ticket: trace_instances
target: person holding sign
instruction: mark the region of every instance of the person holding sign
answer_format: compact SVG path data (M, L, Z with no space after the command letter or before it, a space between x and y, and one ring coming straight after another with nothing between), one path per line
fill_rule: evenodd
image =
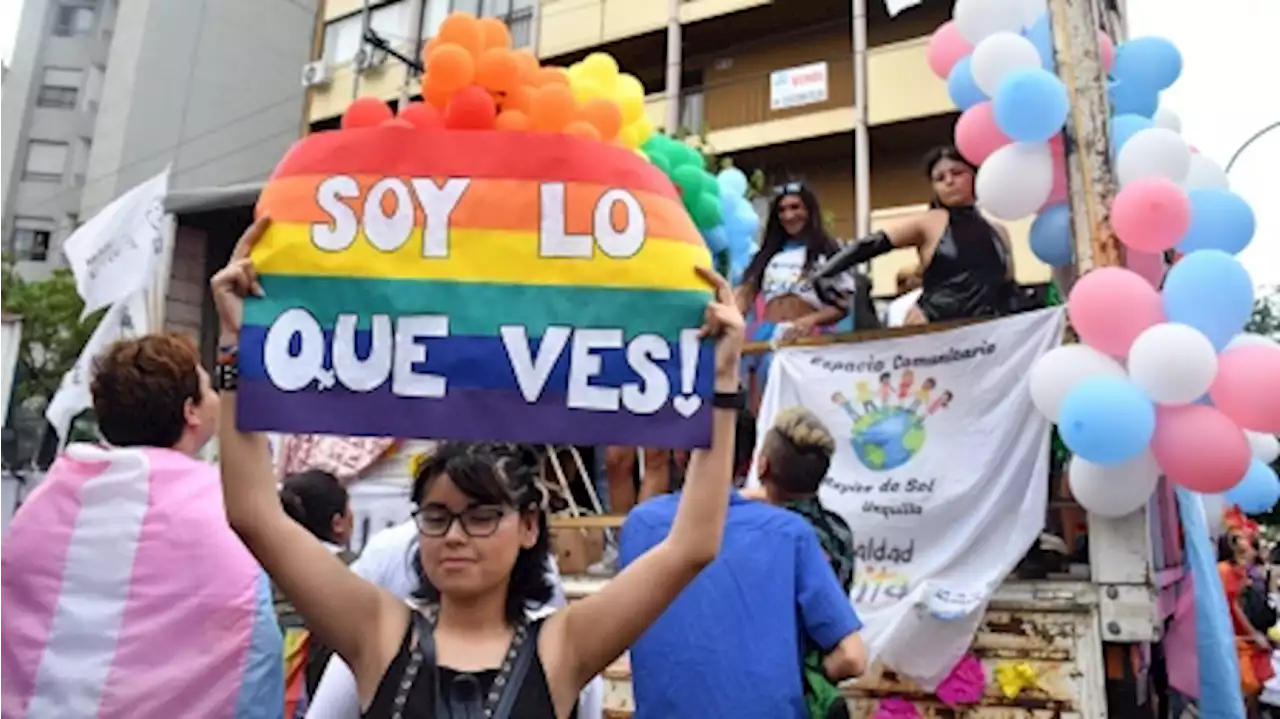
M571 716L580 690L634 641L719 552L732 482L735 417L742 402L738 381L744 325L727 282L709 269L690 268L715 290L700 334L716 338L711 447L693 452L679 513L667 537L595 594L540 620L526 621L525 605L545 602L551 590L542 573L548 542L533 466L509 445L447 443L418 471L413 488L425 580L422 604L412 606L350 572L313 536L286 516L277 498L264 435L240 431L236 425L237 345L246 295L263 293L249 251L271 222L263 216L242 236L228 264L210 282L220 322L222 347L217 372L222 393L221 461L227 519L323 642L332 647L353 669L366 718L476 716L530 719Z

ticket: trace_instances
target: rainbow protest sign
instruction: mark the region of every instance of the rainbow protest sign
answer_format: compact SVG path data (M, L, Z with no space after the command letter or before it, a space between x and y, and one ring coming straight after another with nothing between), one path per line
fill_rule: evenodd
M654 166L625 150L567 136L484 132L423 132L392 126L316 134L298 142L277 167L258 204L274 221L253 254L266 296L247 302L240 351L239 425L248 430L551 443L689 447L709 444L713 353L696 338L710 292L693 268L710 264L709 254L670 181Z

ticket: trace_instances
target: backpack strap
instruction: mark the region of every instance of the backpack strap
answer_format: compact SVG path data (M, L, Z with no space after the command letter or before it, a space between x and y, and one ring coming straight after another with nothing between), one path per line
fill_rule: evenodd
M527 636L518 648L506 684L502 688L502 693L491 719L510 719L518 696L537 654L538 638L544 620L538 620L529 625Z

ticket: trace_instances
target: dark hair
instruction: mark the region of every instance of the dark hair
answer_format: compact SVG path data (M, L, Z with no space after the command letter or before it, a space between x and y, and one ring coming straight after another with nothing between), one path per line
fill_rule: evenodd
M545 496L538 482L540 463L536 450L522 445L489 443L445 442L421 465L414 479L413 502L420 506L427 490L432 482L444 475L463 493L477 502L507 506L523 512L536 512L539 534L534 546L520 549L511 573L505 607L506 620L513 624L523 620L527 609L544 605L553 597L554 590L545 573L550 543L546 517L541 508ZM439 592L426 578L419 559L414 560L422 582L415 596L429 602L439 602Z
M748 408L738 411L735 428L734 461L734 478L743 477L749 472L754 453L757 440L756 417Z
M799 197L806 209L808 217L802 237L806 245L804 270L811 270L820 256L829 257L839 250L839 245L828 233L823 226L820 204L815 194L807 186L790 183L784 186L788 190L776 195L771 203L760 247L744 272L742 282L758 289L767 265L784 247L790 237L783 228L779 216L779 205L782 199L789 196Z
M338 479L328 472L313 469L290 475L284 479L279 495L286 513L320 540L331 543L338 541L333 532L333 517L343 515L348 510L349 494Z
M198 405L202 399L198 353L192 339L178 333L158 333L114 343L93 361L90 391L99 428L104 438L113 445L124 447L137 446L172 448L179 442L186 427L185 406L187 399Z
M932 173L937 164L945 159L956 161L970 168L975 173L979 168L963 156L954 145L941 145L930 149L924 156L924 174L932 183ZM932 195L929 204L930 208L936 209L945 207L936 195Z
M834 439L829 430L814 413L799 406L786 409L780 412L762 447L762 453L769 459L769 480L791 496L815 494L827 474L835 448Z

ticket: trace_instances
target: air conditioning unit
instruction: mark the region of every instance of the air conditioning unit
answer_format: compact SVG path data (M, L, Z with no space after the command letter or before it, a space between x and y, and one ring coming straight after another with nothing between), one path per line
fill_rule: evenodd
M330 84L332 77L331 68L324 60L317 60L306 64L302 67L301 76L301 83L304 88L320 87L324 87Z
M380 67L386 62L388 55L386 51L375 47L365 46L358 50L353 60L353 65L360 71L369 71Z

